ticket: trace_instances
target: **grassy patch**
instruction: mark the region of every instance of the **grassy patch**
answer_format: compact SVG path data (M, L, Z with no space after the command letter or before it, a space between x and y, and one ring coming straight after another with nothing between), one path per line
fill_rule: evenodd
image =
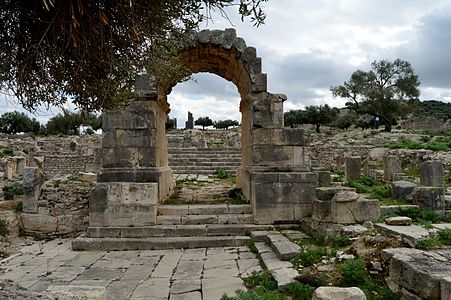
M420 241L416 246L416 248L423 250L431 250L429 249L439 248L443 246L451 246L451 229L444 229L438 231L436 236L433 237L425 240Z
M331 235L333 236L329 236L326 240L326 244L329 245L334 248L338 248L345 247L351 244L351 240L346 236L337 236Z
M23 202L21 201L16 204L14 209L16 213L19 213L23 211Z
M325 257L326 257L330 254L329 253L326 247L317 247L309 249L303 250L299 253L297 257L292 260L292 262L296 267L300 267L301 266L306 267L311 266L319 262Z
M380 186L376 186L372 189L370 193L369 198L374 199L383 199L390 198L392 195L392 189L391 185L387 184L386 185Z
M13 200L15 195L23 195L23 190L20 184L16 182L14 182L6 185L2 188L4 193L4 199L7 200Z
M348 287L355 286L360 288L366 295L368 300L373 300L400 299L399 294L393 293L388 287L383 279L370 277L366 270L366 266L365 261L361 258L357 259L353 259L347 260L340 264L338 267L342 274L342 278L340 282L340 286Z
M231 173L230 175L225 169L221 168L217 169L216 169L214 173L215 176L220 179L225 179L231 177Z
M422 139L423 143L415 142L405 138L401 138L400 140L391 142L384 145L384 147L392 149L423 149L435 151L451 151L451 137L439 137L433 141Z
M412 205L412 202L408 200L403 199L399 199L388 198L384 199L380 199L380 204L385 206L392 205Z
M281 290L277 290L277 283L273 278L270 271L266 270L258 273L254 272L251 276L242 279L249 291L236 291L236 296L231 296L223 295L221 300L282 300L287 299L310 300L314 291L314 287L297 282L288 285Z

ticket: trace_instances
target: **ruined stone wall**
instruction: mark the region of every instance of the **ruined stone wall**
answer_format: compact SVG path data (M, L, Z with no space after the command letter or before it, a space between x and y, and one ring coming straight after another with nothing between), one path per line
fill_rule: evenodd
M43 170L46 176L51 178L55 176L62 175L78 174L78 172L96 172L101 166L101 135L54 137L26 137L8 136L4 135L0 137L0 149L8 148L13 149L14 155L24 157L26 161L26 166L34 166L33 157L41 157L44 159Z
M310 167L317 169L324 169L343 170L345 163L345 156L359 156L365 158L374 146L369 146L365 145L361 146L351 146L333 147L329 145L325 145L323 146L316 146L306 147L306 153L310 162Z
M93 184L88 182L70 180L62 182L58 181L47 181L37 202L37 213L25 213L21 214L20 223L21 228L27 233L51 236L63 236L71 234L75 234L85 230L88 225L88 196Z

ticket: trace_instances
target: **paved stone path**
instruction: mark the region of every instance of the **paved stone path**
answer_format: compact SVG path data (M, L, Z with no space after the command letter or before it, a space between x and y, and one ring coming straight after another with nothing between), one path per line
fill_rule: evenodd
M35 292L48 291L52 292L71 291L79 295L85 290L98 295L105 295L107 299L123 299L208 300L220 299L224 292L232 296L237 289L245 289L242 279L255 271L261 270L258 259L251 253L247 247L206 248L179 250L158 250L95 252L78 252L70 250L70 239L58 239L45 243L38 242L22 248L20 252L0 262L0 266L4 273L0 275L0 279L9 279L13 280L22 287Z

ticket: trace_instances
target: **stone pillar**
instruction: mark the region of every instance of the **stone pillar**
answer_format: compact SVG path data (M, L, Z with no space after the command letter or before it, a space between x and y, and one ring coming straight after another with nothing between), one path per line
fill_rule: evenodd
M394 181L398 179L399 175L402 171L401 163L397 156L393 155L388 155L384 157L384 179L387 181Z
M146 78L137 78L137 84L138 98L123 109L105 111L103 115L103 128L102 149L103 155L102 168L98 175L98 183L94 189L90 202L90 226L141 226L154 224L158 204L170 195L174 183L171 170L168 165L167 140L165 133L165 126L169 109L166 98L161 98Z
M357 156L354 156L350 157L345 157L345 179L347 182L358 179L361 177L361 157Z
M442 162L438 160L434 160L432 161L427 161L423 162L420 166L420 183L421 185L430 186L435 186L442 185L444 182L444 167Z
M40 169L36 167L25 167L23 174L23 213L38 213L38 202L42 187L44 183L44 177Z
M192 113L188 111L188 119L185 124L185 129L193 129L194 127L194 121Z

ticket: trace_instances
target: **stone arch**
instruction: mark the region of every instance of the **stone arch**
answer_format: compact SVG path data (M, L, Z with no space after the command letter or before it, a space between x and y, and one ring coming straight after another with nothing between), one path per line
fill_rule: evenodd
M255 94L267 92L267 75L262 72L262 59L257 56L256 48L247 46L245 41L241 37L237 37L235 29L230 28L223 30L210 30L206 29L192 35L190 41L181 46L179 50L179 60L187 72L162 85L157 87L159 102L161 102L163 107L169 107L167 100L167 96L175 85L186 76L195 73L212 73L217 75L224 79L232 82L237 88L241 98L240 105L240 110L242 117L241 153L242 167L248 167L252 165L251 144L251 121L252 99L256 97ZM243 187L243 184L238 179L238 185Z
M278 220L282 221L293 220L302 215L307 215L311 207L310 203L314 193L312 189L317 185L317 175L305 172L303 149L304 136L302 129L283 128L283 103L286 99L286 95L268 93L266 84L267 76L262 71L262 63L254 47L248 47L243 39L236 36L234 28L224 30L203 30L193 35L190 43L182 45L179 52L180 60L191 73L204 72L214 73L236 85L241 96L240 109L242 116L242 141L241 150L242 164L237 173L237 185L243 189L243 193L252 203L255 223L271 223ZM90 205L90 226L144 226L154 224L158 205L170 194L173 186L172 172L168 165L167 140L165 133L165 121L170 110L166 97L181 77L155 87L142 77L138 77L136 82L137 98L125 109L104 112L102 148L103 152L103 167L98 176L98 183Z

